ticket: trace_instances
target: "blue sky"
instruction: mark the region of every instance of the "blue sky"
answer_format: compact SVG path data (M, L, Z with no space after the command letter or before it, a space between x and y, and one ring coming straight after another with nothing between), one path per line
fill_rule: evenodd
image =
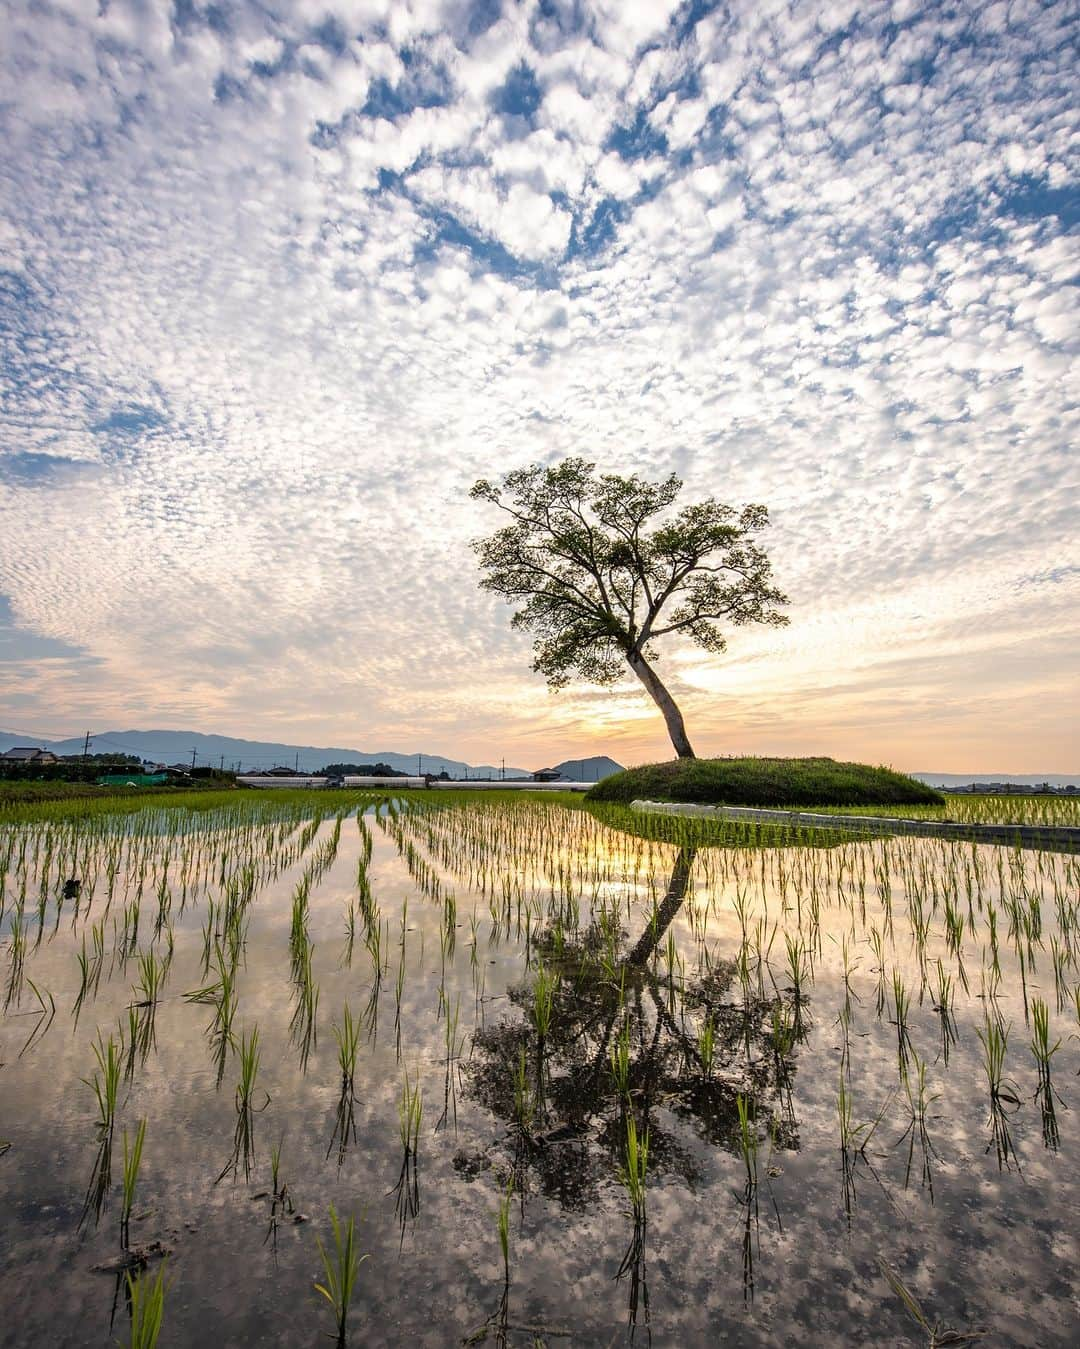
M521 464L582 453L608 469L684 476L687 495L768 503L775 573L792 598L789 630L735 633L723 658L673 648L664 663L702 751L827 752L916 768L1068 771L1080 765L1077 411L1077 10L1073 4L671 3L665 0L176 4L64 1L5 7L0 73L0 723L58 733L105 725L173 725L310 742L390 745L525 763L602 750L629 761L666 752L660 720L636 684L548 695L502 606L477 590L467 540L494 523L466 494L472 480Z

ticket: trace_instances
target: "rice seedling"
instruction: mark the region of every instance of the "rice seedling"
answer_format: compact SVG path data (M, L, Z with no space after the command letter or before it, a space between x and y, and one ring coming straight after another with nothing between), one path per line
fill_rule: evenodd
M1002 1100L1018 1107L1020 1101L1015 1089L1004 1077L1004 1066L1011 1026L1006 1026L997 1020L985 1015L983 1027L976 1032L983 1049L983 1066L992 1100Z
M746 1188L748 1194L758 1186L758 1141L756 1125L753 1116L753 1108L751 1099L743 1093L737 1093L736 1102L738 1121L738 1142L746 1173Z
M889 1094L877 1114L870 1119L855 1123L852 1097L844 1076L841 1074L837 1101L837 1111L840 1131L841 1147L843 1151L864 1154L874 1134L884 1118L892 1099L893 1093Z
M129 1349L155 1349L163 1325L166 1284L165 1279L166 1263L163 1259L153 1279L145 1269L135 1273L127 1271L125 1276L127 1295L131 1316Z
M4 1010L8 1009L13 1002L17 1004L21 993L27 946L25 923L22 911L18 910L13 917L9 933L9 969L5 993Z
M384 929L382 923L377 919L368 924L365 942L371 961L373 977L377 985L381 980L386 968L386 952L384 942Z
M358 1278L359 1266L369 1256L359 1254L356 1244L354 1218L350 1216L346 1225L340 1223L332 1203L329 1210L334 1246L333 1253L329 1252L317 1234L316 1241L324 1271L324 1282L314 1284L315 1290L321 1294L331 1306L335 1318L337 1346L341 1349L346 1345L347 1319Z
M76 954L80 973L80 986L72 1011L74 1022L76 1028L83 1003L88 995L92 993L96 996L100 983L104 959L104 935L103 922L91 926L92 951L87 953L85 930L82 936L81 951Z
M398 966L395 983L395 1044L396 1054L400 1060L401 1023L402 999L405 984L406 964L406 952L403 927Z
M800 1029L795 1012L791 1010L781 998L776 998L770 1006L770 1039L777 1076L781 1082L791 1082L790 1060L800 1035Z
M521 1046L516 1066L515 1065L513 1084L514 1106L514 1121L523 1134L528 1135L535 1112L535 1099L530 1085L526 1052L524 1046Z
M1060 1038L1051 1046L1049 1035L1049 1010L1046 1002L1040 999L1034 999L1031 1006L1033 1030L1031 1049L1036 1062L1038 1081L1035 1098L1039 1102L1044 1146L1056 1152L1060 1142L1060 1135L1056 1115L1055 1093L1051 1079L1051 1060L1061 1047Z
M941 1051L944 1064L948 1066L950 1049L956 1040L957 1034L955 1019L953 1014L954 998L953 982L939 959L936 964L937 976L937 987L933 995L933 1006L940 1019L942 1046Z
M253 1106L255 1083L261 1058L258 1046L258 1027L254 1026L249 1034L242 1034L237 1050L241 1070L236 1092L236 1103L238 1112L251 1111ZM270 1100L267 1094L266 1103Z
M455 1130L457 1125L457 1091L454 1067L460 1055L464 1043L463 1039L459 1039L460 1009L460 995L456 995L452 1006L446 1001L445 1008L444 1033L444 1106L439 1120L436 1125L436 1131L442 1128L452 1114Z
M122 1249L128 1250L130 1245L129 1236L130 1220L134 1202L135 1188L141 1161L147 1122L145 1118L139 1121L134 1140L129 1149L128 1133L126 1127L123 1132L122 1204L120 1226L120 1237Z
M1033 999L1031 1006L1033 1029L1033 1037L1031 1043L1032 1053L1035 1058L1041 1082L1049 1084L1050 1064L1053 1055L1058 1052L1061 1044L1060 1038L1051 1046L1049 1042L1049 1010L1046 1002L1040 999Z
M327 1151L328 1158L336 1142L338 1149L338 1166L343 1165L349 1144L356 1142L355 1109L355 1075L359 1051L360 1025L354 1018L347 1003L343 1007L341 1024L334 1023L332 1028L337 1046L339 1067L341 1071L339 1096L335 1116L335 1125Z
M91 1046L97 1065L92 1077L81 1079L93 1091L98 1108L98 1119L96 1125L99 1133L112 1136L115 1119L117 1098L121 1072L121 1055L122 1043L118 1045L111 1034L107 1041L103 1041L99 1030L97 1041Z
M961 1331L945 1326L940 1322L931 1322L916 1297L904 1283L898 1274L880 1255L877 1260L880 1271L892 1290L927 1336L928 1349L940 1349L944 1346L973 1343L984 1337L987 1332L981 1329Z
M624 1100L629 1098L630 1066L631 1061L630 1048L630 1026L628 1021L624 1020L609 1049L609 1058L612 1077L618 1094ZM524 1050L521 1055L524 1059Z
M403 1149L406 1155L415 1157L418 1152L418 1144L423 1112L423 1102L418 1073L411 1084L408 1071L404 1075L401 1096L398 1103L399 1131Z
M310 942L305 942L301 954L295 979L295 1002L290 1024L290 1035L293 1043L299 1049L301 1069L306 1072L311 1050L317 1046L317 1019L319 996L319 987L313 976L312 962L314 947Z
M258 1028L254 1026L249 1034L243 1032L235 1049L241 1068L235 1094L236 1121L232 1154L214 1183L220 1183L226 1176L235 1175L242 1164L245 1180L249 1179L255 1156L254 1126L256 1113L261 1113L269 1105L271 1097L264 1091L261 1105L255 1106L256 1081L261 1059Z
M307 922L309 914L310 876L305 876L298 884L292 896L289 946L290 952L292 977L295 981L300 977L302 963L310 944Z
M33 980L28 977L26 981L36 1000L39 1008L25 1015L36 1016L36 1020L27 1038L20 1049L18 1057L21 1058L47 1034L55 1018L56 1008L55 999L47 988L43 992Z
M619 1178L630 1200L632 1225L631 1238L616 1273L616 1281L629 1277L628 1315L631 1332L636 1325L640 1306L643 1310L646 1326L650 1319L648 1286L646 1273L647 1211L646 1199L649 1141L648 1127L639 1137L636 1121L632 1113L627 1112L623 1161L619 1167Z
M508 1302L510 1281L510 1267L509 1263L510 1245L509 1238L510 1224L509 1220L511 1200L514 1192L514 1180L512 1172L507 1181L507 1184L500 1198L497 1214L497 1224L499 1244L503 1265L503 1290L502 1305L504 1320Z
M276 1255L278 1227L283 1217L294 1213L294 1207L287 1183L281 1178L281 1158L283 1146L283 1139L279 1139L271 1148L271 1167L272 1185L270 1209L267 1231L264 1237L263 1244L270 1242Z
M892 979L894 1012L895 1016L893 1022L896 1030L897 1042L897 1056L902 1070L907 1061L908 1054L912 1049L907 1023L910 1004L910 998L905 987L902 975L899 969L894 969Z
M342 1075L343 1083L347 1084L349 1091L353 1090L359 1050L360 1028L346 1002L343 1009L341 1024L334 1023L332 1028L337 1046L338 1060Z
M1007 1049L1009 1027L985 1015L983 1028L976 1030L983 1048L983 1065L989 1090L991 1139L986 1151L994 1147L1000 1169L1007 1168L1014 1155L1007 1109L1019 1108L1020 1100L1016 1086L1004 1077L1004 1066Z
M916 1141L920 1146L922 1158L922 1180L933 1202L933 1179L931 1159L937 1156L930 1139L927 1126L927 1112L929 1107L938 1096L928 1096L926 1081L926 1063L912 1050L912 1064L906 1065L902 1076L909 1112L909 1124L897 1141L901 1143L906 1138L910 1141L905 1176L905 1189L909 1183Z
M402 1246L407 1225L414 1220L419 1212L420 1205L418 1175L418 1147L423 1111L422 1093L418 1073L414 1082L410 1082L408 1071L404 1075L402 1092L398 1105L399 1131L403 1152L400 1174L393 1190L395 1197L395 1212L399 1221L400 1239Z
M715 1027L712 1016L708 1013L698 1033L698 1055L702 1072L706 1078L711 1077L715 1058Z
M537 969L533 984L531 1014L533 1025L536 1031L541 1050L550 1031L555 997L559 982L559 974L550 970L541 963Z

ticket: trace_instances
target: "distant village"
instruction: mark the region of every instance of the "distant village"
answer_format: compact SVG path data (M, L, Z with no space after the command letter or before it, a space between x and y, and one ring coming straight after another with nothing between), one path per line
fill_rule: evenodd
M415 781L453 781L446 770L412 776L385 763L329 763L312 774L300 770L298 766L279 765L266 769L244 769L240 763L225 766L224 757L217 766L188 762L166 763L140 759L136 756L117 753L79 754L61 757L41 746L19 746L0 753L0 779L74 781L109 786L142 786L181 785L195 781L218 780L254 785L260 779L284 784L295 779L298 785L355 785L355 779L395 779L411 783ZM563 767L541 769L529 775L502 776L494 781L519 784L524 782L551 783L570 780Z

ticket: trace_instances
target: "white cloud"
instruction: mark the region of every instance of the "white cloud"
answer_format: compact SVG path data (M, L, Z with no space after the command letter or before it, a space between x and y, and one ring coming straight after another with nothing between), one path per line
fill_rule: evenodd
M895 34L888 5L719 7L678 44L663 4L597 6L586 31L520 5L473 34L463 5L313 2L238 10L231 30L171 26L153 5L56 6L8 21L0 84L5 185L0 230L10 301L0 426L0 586L20 624L83 648L91 659L0 674L0 694L53 729L57 714L147 720L159 713L254 733L317 721L329 742L419 740L448 751L529 734L549 714L568 753L602 726L595 700L580 690L549 704L501 605L477 591L466 539L493 523L466 495L471 479L533 460L583 452L616 470L683 473L690 493L769 502L777 575L793 597L790 630L734 635L730 659L673 659L702 748L729 748L727 726L743 717L758 738L821 734L822 749L903 742L882 700L911 712L899 652L919 661L920 707L961 681L996 691L1023 764L1022 672L1043 696L1064 680L1061 652L1077 635L1069 579L1018 592L1022 577L1050 574L1075 548L1075 235L1044 210L1024 174L1058 189L1076 180L1067 28L1056 11L980 13L980 37L954 42L939 17L914 10ZM534 119L496 116L492 95L522 61L535 73L541 101ZM660 729L625 731L625 745L662 751ZM642 140L624 156L608 141L617 128ZM617 754L620 731L606 720L601 731Z

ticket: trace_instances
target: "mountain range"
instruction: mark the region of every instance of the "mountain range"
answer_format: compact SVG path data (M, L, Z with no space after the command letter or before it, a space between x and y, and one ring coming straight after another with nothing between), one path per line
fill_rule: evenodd
M1008 783L1027 786L1038 786L1045 783L1053 787L1060 787L1072 784L1080 784L1080 773L1068 774L1041 773L1031 774L1020 774L1003 771L956 774L919 771L909 775L929 785L939 787L952 787L965 786L975 783Z
M155 762L191 764L193 756L195 764L258 771L282 765L311 773L330 763L385 764L404 773L448 773L451 778L496 778L503 774L508 778L529 776L533 770L506 765L470 764L428 752L405 754L389 750L365 751L349 748L304 746L286 743L257 741L190 731L158 730L124 730L91 734L91 751L127 753ZM26 733L0 731L0 753L16 746L31 745L48 749L61 757L83 753L84 737L59 739ZM605 756L593 756L552 766L567 776L593 781L620 770L621 766Z

